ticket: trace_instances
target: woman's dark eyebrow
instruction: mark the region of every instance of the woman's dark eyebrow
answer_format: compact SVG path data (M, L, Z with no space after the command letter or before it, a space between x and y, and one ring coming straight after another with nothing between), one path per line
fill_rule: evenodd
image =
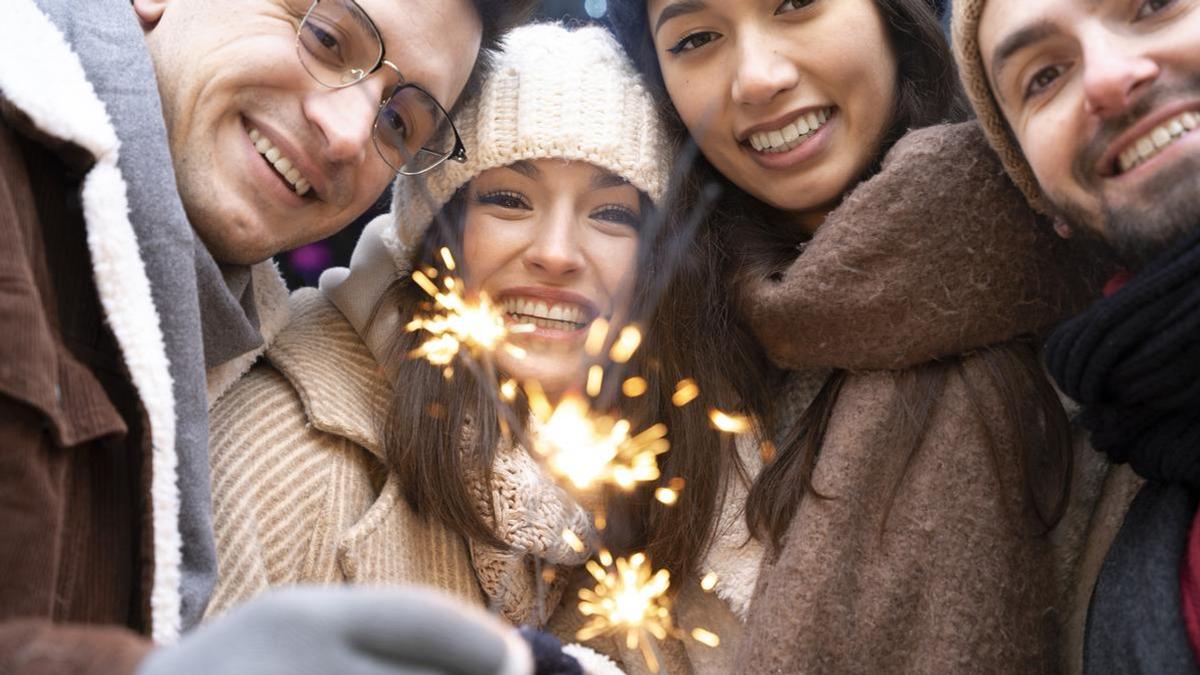
M669 4L663 9L656 20L653 33L656 34L664 23L674 18L687 14L696 12L707 8L707 3L703 0L682 0Z
M591 190L598 190L628 185L629 181L622 177L613 173L604 170L598 169L593 173L590 183Z
M519 160L503 167L519 173L528 178L536 180L541 177L541 171L535 165L528 161L523 160Z

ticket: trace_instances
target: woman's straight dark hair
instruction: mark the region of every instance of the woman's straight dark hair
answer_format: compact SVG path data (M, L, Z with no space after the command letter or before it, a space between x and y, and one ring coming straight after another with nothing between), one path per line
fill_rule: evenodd
M1058 398L1042 373L1035 348L1019 344L989 349L901 373L896 375L897 399L885 433L892 448L907 455L909 464L922 444L938 399L951 376L961 378L991 440L992 417L998 417L1022 432L1019 473L1024 477L1027 509L1037 530L1049 531L1063 515L1069 494L1072 458L1069 423ZM744 514L752 534L778 551L804 495L825 498L812 488L812 476L825 433L847 374L835 371L799 419L782 419L792 411L777 410L773 404L787 375L770 367L755 339L730 306L714 303L736 303L737 292L707 292L709 311L729 318L704 332L705 341L747 355L742 360L723 360L721 373L707 372L717 382L701 383L741 395L741 408L757 417L779 448L751 486ZM878 171L886 153L908 130L967 119L969 108L960 87L949 47L931 0L873 0L885 23L898 68L893 118L872 163L860 180L865 180ZM717 185L723 196L697 235L710 244L708 266L719 275L716 282L737 289L742 279L781 272L794 260L808 236L794 227L784 227L784 216L731 183L702 158L698 158L677 191L679 199L666 207L673 215L694 209L701 191ZM614 31L643 74L680 149L690 143L688 133L667 95L651 38L645 0L609 0L609 15ZM714 282L693 279L693 288L712 287ZM740 467L736 458L722 464ZM1034 397L1018 395L1033 390Z

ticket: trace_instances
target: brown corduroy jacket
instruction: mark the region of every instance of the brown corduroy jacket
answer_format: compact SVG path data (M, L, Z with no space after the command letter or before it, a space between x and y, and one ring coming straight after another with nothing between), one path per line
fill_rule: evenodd
M830 368L848 371L814 467L813 487L828 500L806 494L796 512L776 560L763 566L736 660L747 673L1035 673L1071 668L1073 647L1065 642L1094 578L1085 549L1106 546L1129 501L1129 479L1104 486L1108 467L1082 443L1075 447L1075 490L1066 517L1050 535L1041 534L1029 514L1019 430L1000 412L1005 395L1018 404L1033 400L1033 388L1008 392L992 383L983 350L1010 351L1021 336L1038 336L1089 300L1101 273L1035 217L1006 176L975 123L911 131L889 154L880 173L854 190L830 216L780 279L751 282L743 296L745 313L775 362L790 369ZM911 456L888 431L897 409L917 410L924 402L932 405L923 436ZM901 401L902 379L937 372L944 384L920 401ZM1040 479L1038 458L1030 459L1031 473Z

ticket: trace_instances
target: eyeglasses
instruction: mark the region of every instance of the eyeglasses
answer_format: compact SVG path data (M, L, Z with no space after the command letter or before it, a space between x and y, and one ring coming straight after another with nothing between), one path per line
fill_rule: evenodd
M448 159L466 162L465 149L449 115L433 96L416 84L406 83L398 67L385 59L382 37L374 23L354 0L314 0L298 27L297 48L302 65L318 83L331 88L345 88L358 83L383 66L391 67L400 77L400 82L380 105L373 127L373 141L378 152L393 169L402 174L415 175L429 171Z

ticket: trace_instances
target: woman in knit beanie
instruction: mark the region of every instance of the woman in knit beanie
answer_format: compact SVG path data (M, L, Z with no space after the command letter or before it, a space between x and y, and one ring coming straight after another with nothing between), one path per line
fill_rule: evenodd
M582 388L589 363L583 340L597 317L619 326L654 300L657 239L647 230L668 183L667 144L650 97L616 41L604 30L544 24L522 27L508 34L478 95L455 114L467 156L420 178L400 177L395 186L392 214L377 219L365 230L348 268L327 271L317 289L302 289L291 298L292 321L267 351L266 358L217 403L212 413L212 453L217 540L222 574L209 613L218 614L273 585L302 583L413 583L433 586L474 604L487 605L512 623L541 627L558 605L571 573L594 552L569 546L564 529L587 539L594 526L589 512L551 480L518 440L525 420L520 396L511 419L499 414L497 394L461 357L439 364L411 356L431 335L405 327L430 308L429 296L412 278L412 270L448 270L441 249L452 251L468 297L485 292L503 309L507 323L533 326L512 339L525 358L500 349L494 359L501 378L538 382L552 400ZM650 334L631 367L647 381L644 395L620 400L613 412L642 428L661 419L681 431L671 441L696 433L713 438L700 407L677 408L669 400L689 355ZM608 667L603 659L572 647L569 651L596 673Z
M755 479L745 496L727 491L726 507L767 551L763 565L731 581L754 597L741 605L733 588L723 596L741 621L730 622L738 672L1047 672L1059 667L1059 634L1067 582L1086 520L1068 501L1075 452L1064 410L1039 365L1036 336L1085 302L1092 289L1069 265L1070 249L1043 229L1004 173L975 123L942 124L965 116L937 13L945 8L929 0L819 0L765 4L743 0L714 3L620 0L609 4L618 33L656 93L669 125L701 154L668 212L678 217L704 205L715 186L721 192L699 234L729 256L710 282L730 289L723 302L754 335L745 341L739 322L719 323L704 337L745 358L721 361L730 389L747 392L741 409L762 423L763 468L744 463ZM706 560L737 558L717 537ZM754 350L761 350L772 364L756 372Z

